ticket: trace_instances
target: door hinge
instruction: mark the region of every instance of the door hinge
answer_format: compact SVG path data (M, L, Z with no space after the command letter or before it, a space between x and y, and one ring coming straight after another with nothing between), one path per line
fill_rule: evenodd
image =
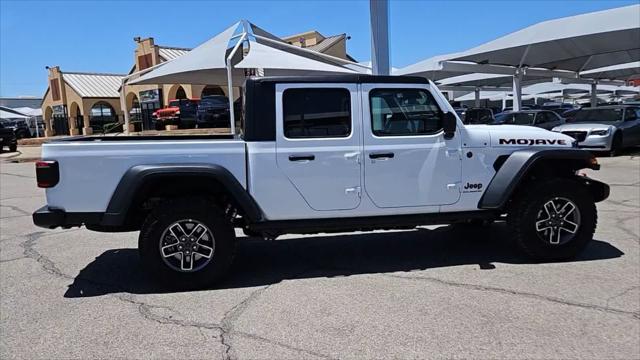
M353 187L347 188L345 190L345 194L351 194L355 193L358 197L361 197L361 187L359 186L355 186L357 187Z

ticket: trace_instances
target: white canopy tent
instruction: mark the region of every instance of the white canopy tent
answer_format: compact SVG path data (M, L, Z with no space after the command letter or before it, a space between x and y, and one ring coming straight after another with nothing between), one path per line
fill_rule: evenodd
M348 64L363 68L367 66L332 56L293 46L245 20L236 23L211 39L180 57L126 77L121 88L121 101L124 105L124 87L128 84L172 84L176 83L215 84L227 83L229 94L233 94L232 87L234 83L239 84L245 80L244 69L258 69L268 75L299 75L349 73L359 73L342 65ZM235 135L233 96L229 96L230 126L231 133ZM125 127L128 132L129 124L128 115L125 111Z
M453 71L459 74L480 73L511 75L513 92L516 96L515 109L519 106L521 99L523 77L528 76L541 76L572 79L578 78L578 73L597 68L640 60L640 4L547 21L536 24L463 52L431 58L399 70L396 74L411 74L429 77L436 80L452 76Z
M640 77L640 61L636 61L634 62L614 65L596 69L581 72L579 76L586 78L600 80L598 79L617 80L628 80L634 78Z
M6 120L15 119L28 119L31 117L30 116L19 114L13 112L7 111L0 109L0 119Z

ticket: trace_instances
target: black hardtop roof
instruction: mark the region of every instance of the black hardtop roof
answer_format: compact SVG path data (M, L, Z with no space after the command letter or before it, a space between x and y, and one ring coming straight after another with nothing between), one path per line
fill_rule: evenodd
M427 84L430 82L425 78L414 76L401 76L379 75L353 74L348 74L344 75L302 76L277 76L255 77L247 78L246 82L263 83L390 83L413 84Z

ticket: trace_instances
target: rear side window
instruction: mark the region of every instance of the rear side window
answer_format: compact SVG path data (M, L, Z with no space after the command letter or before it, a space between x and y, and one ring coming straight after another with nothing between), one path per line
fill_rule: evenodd
M528 125L533 124L533 121L535 114L531 113L515 113L513 119L513 124L522 125Z
M375 89L370 91L370 104L372 128L373 134L377 136L425 135L437 133L442 129L441 111L432 95L427 91L423 89Z
M325 138L348 137L351 132L351 103L349 90L341 88L298 88L294 89L286 89L283 94L283 103L284 135L288 138Z

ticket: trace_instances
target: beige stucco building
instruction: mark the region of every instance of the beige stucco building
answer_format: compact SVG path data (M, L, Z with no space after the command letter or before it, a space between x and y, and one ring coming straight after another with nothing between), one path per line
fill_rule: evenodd
M124 111L128 112L136 130L151 129L151 115L155 110L164 106L172 99L197 98L208 95L228 95L226 84L197 85L193 84L139 85L126 85L125 104L126 108L122 108L120 100L120 88L125 74L111 74L66 72L55 66L48 69L48 86L42 104L43 117L46 125L46 136L89 134L117 129L124 120ZM191 49L156 45L153 38L135 38L136 46L133 57L133 65L127 74L131 74L179 57ZM345 34L326 37L316 31L310 31L281 38L290 44L345 59L354 60L346 53L346 41L350 38ZM240 88L236 87L232 98L237 99L240 93Z

